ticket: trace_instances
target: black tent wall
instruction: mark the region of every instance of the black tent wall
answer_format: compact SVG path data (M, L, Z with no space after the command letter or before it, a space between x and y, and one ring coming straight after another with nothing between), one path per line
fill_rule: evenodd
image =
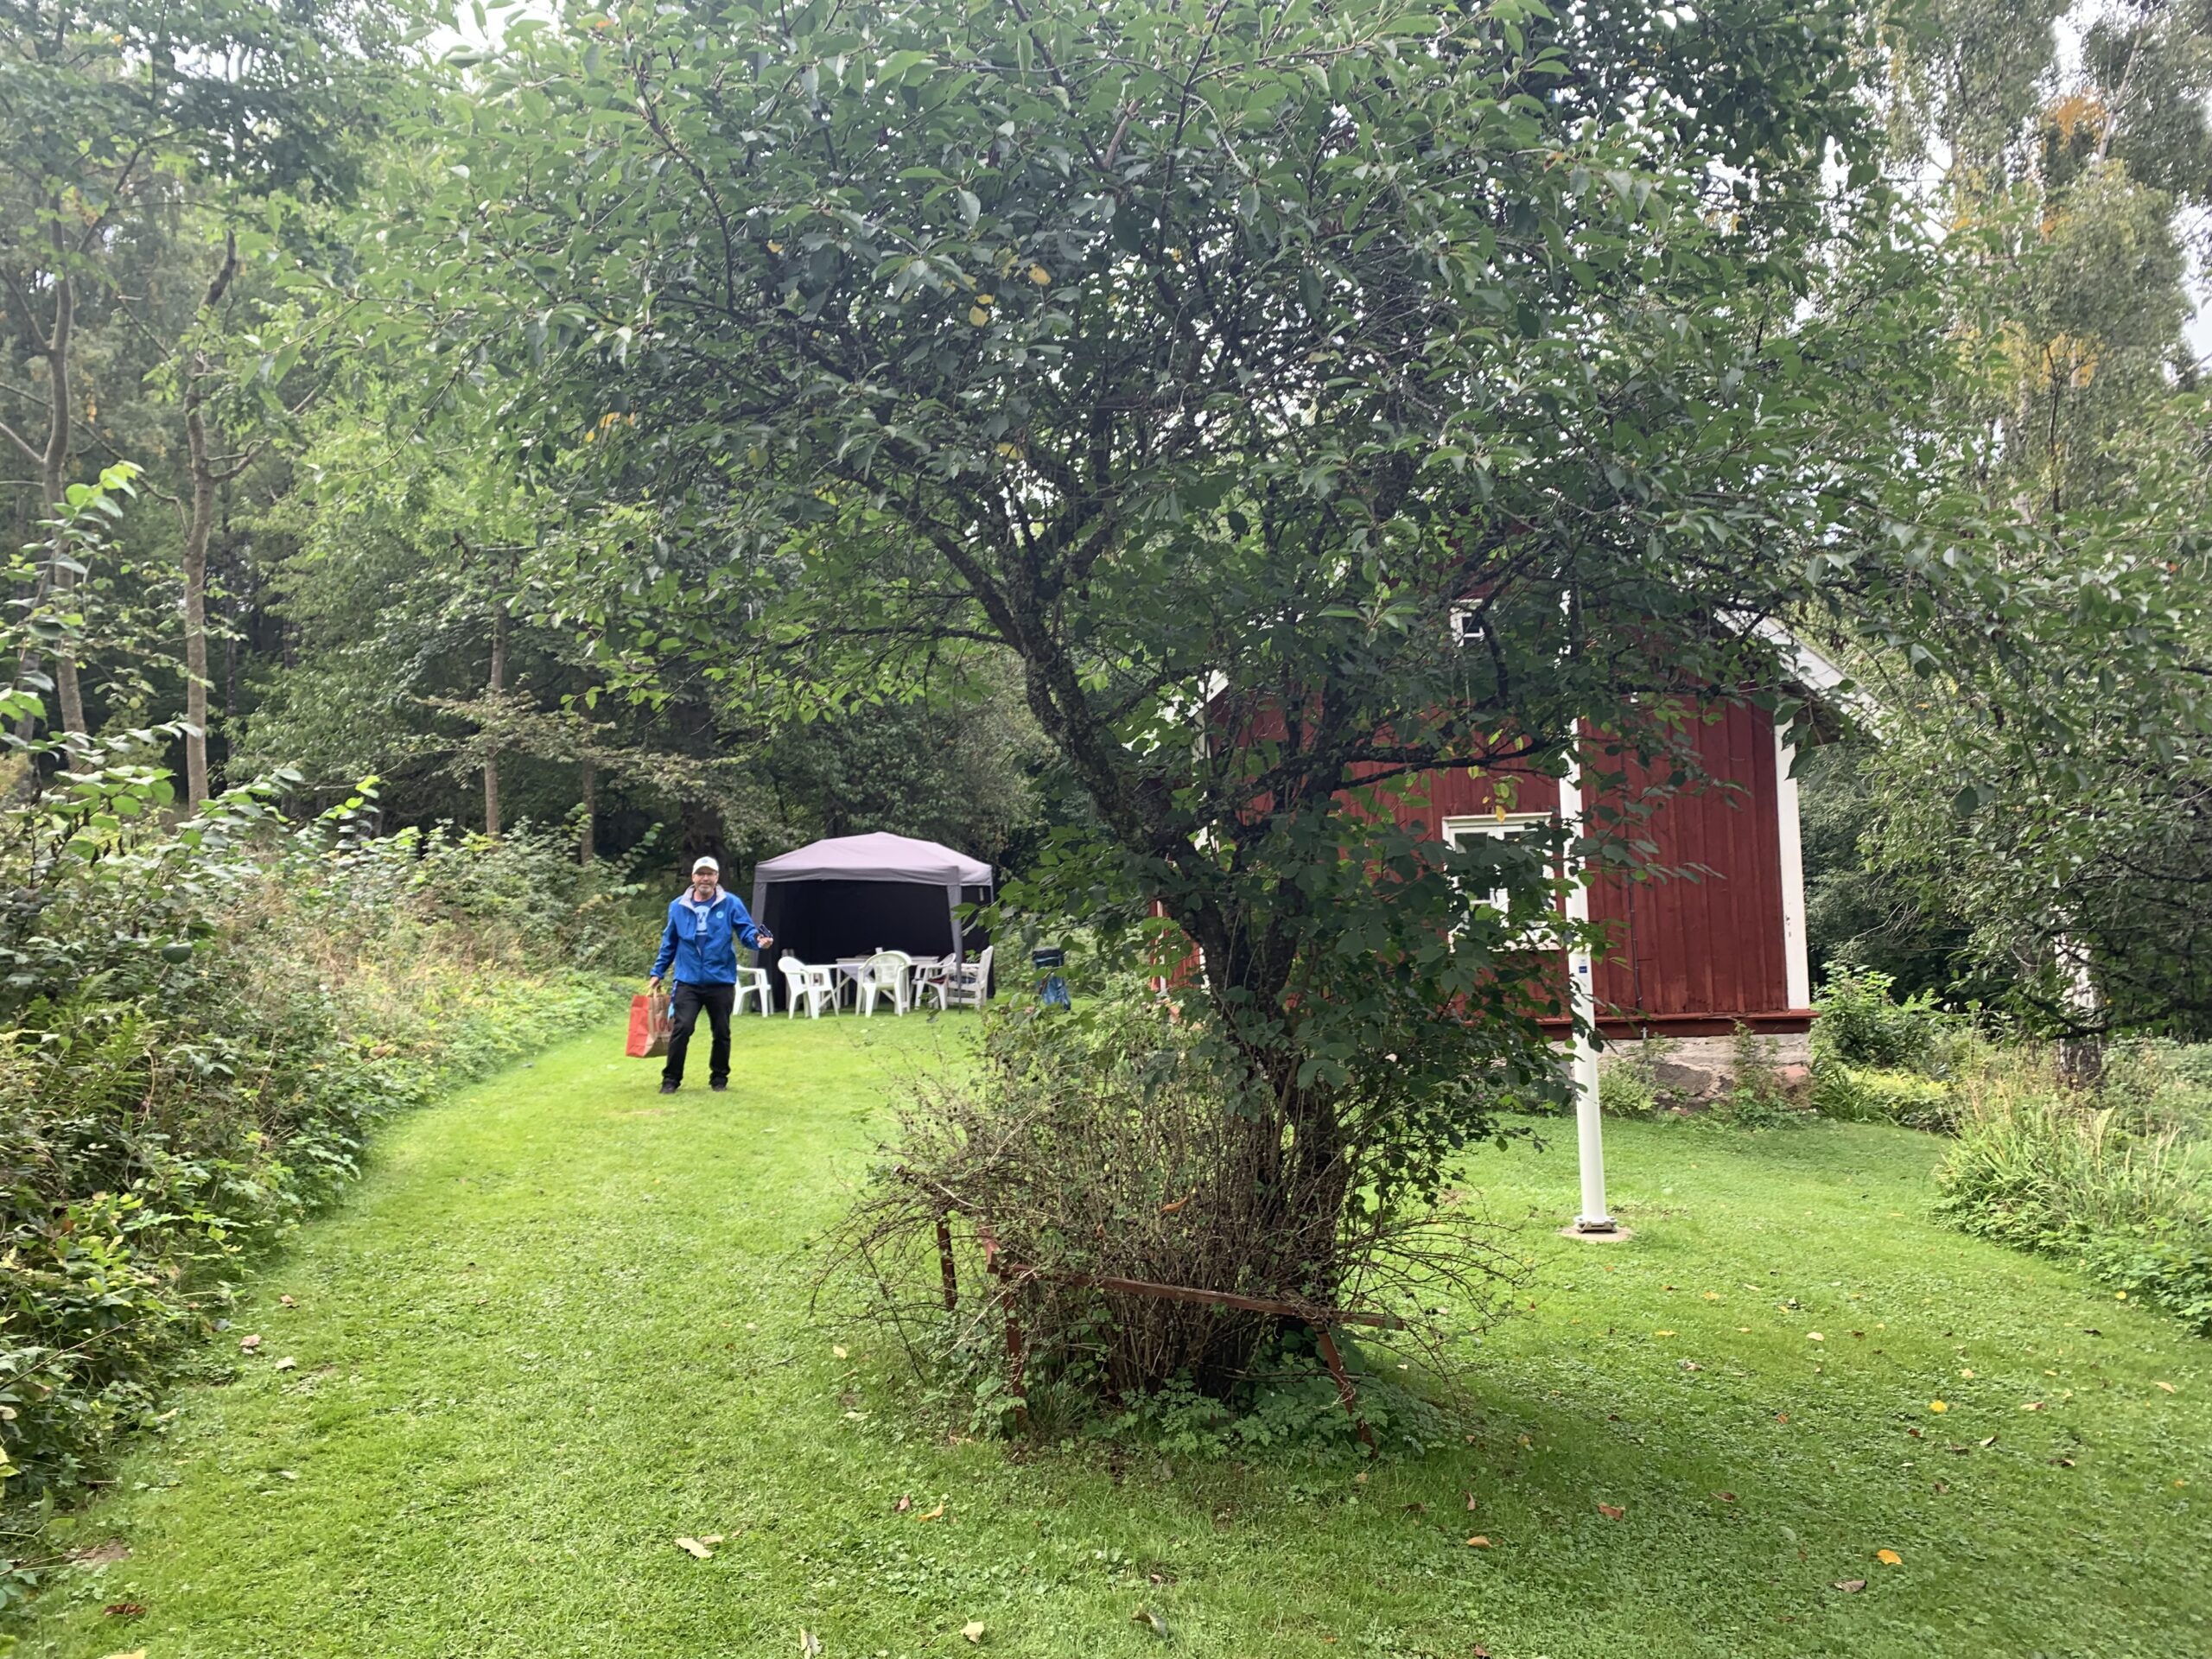
M901 950L916 957L942 957L950 944L947 887L936 884L831 880L770 883L757 923L777 940L773 948L760 954L760 964L768 969L779 1007L785 1006L784 980L775 963L786 950L808 963L820 964L884 950ZM978 952L989 944L988 931L971 918L963 927L963 950ZM989 887L970 885L961 891L963 903L982 906L991 899Z

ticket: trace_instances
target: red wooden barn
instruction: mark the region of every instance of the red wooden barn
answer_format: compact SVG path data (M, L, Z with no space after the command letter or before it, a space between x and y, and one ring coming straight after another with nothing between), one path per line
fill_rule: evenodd
M1590 918L1603 925L1611 947L1592 966L1599 1026L1609 1048L1645 1039L1666 1040L1677 1087L1717 1084L1727 1070L1739 1027L1770 1040L1762 1045L1777 1064L1802 1063L1812 1017L1796 787L1787 748L1770 715L1748 702L1733 702L1688 734L1708 784L1662 799L1636 833L1655 846L1648 862L1676 874L1661 880L1599 876L1589 889ZM1459 772L1435 775L1393 803L1394 816L1432 837L1458 842L1472 835L1502 835L1554 819L1560 810L1560 785L1543 777L1520 778L1503 815L1487 780ZM1631 761L1622 790L1631 799L1643 796L1646 784ZM1597 793L1585 810L1602 810L1605 797Z
M1679 873L1661 880L1600 876L1589 889L1590 918L1605 925L1611 948L1592 965L1598 1026L1609 1050L1646 1040L1664 1044L1660 1079L1681 1093L1709 1091L1727 1082L1739 1028L1757 1034L1770 1062L1789 1066L1807 1061L1812 1017L1797 786L1791 774L1792 753L1770 714L1747 701L1722 703L1717 718L1689 728L1705 782L1694 789L1666 795L1635 833L1654 845L1648 865ZM1393 817L1427 837L1457 842L1472 835L1510 835L1554 819L1561 808L1560 784L1534 774L1518 774L1503 814L1490 779L1458 769L1432 775L1391 799ZM1762 629L1792 664L1796 690L1819 699L1834 691L1844 677L1836 668L1772 625ZM1591 770L1624 773L1618 788L1627 801L1650 798L1651 785L1633 762L1602 760L1586 725ZM1607 798L1600 791L1581 804L1590 818L1602 814ZM1571 1027L1564 1015L1554 1021L1563 1039ZM1186 969L1203 970L1194 953Z

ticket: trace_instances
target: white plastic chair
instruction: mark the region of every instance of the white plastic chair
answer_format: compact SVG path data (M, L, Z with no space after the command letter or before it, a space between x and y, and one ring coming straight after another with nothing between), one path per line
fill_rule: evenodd
M757 966L740 966L737 970L736 988L733 1004L733 1014L743 1014L748 998L758 997L758 1012L764 1017L770 1015L773 1007L771 982L767 971Z
M981 1009L987 996L995 947L986 947L976 963L963 963L948 959L943 969L928 981L929 988L936 994L940 1012L950 1005Z
M912 959L909 970L908 1000L910 1009L919 1009L936 980L953 959L941 957L924 957Z
M858 1008L862 1014L872 1016L879 999L889 997L895 1014L904 1015L908 1010L907 982L912 959L906 953L893 950L878 952L866 960L855 979Z
M805 1002L810 1019L818 1019L825 1003L834 1015L838 1007L835 969L828 965L814 966L787 954L779 959L779 968L785 976L788 1016L796 1017L802 1000Z

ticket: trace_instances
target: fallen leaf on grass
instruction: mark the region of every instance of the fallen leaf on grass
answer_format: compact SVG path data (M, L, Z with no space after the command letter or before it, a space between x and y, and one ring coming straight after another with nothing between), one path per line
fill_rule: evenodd
M822 1651L822 1645L819 1639L812 1633L802 1628L799 1633L799 1651L804 1659L817 1659Z
M143 1605L128 1601L120 1601L105 1605L102 1611L106 1616L127 1618L133 1618L143 1616L147 1610Z
M1624 1517L1625 1513L1624 1507L1609 1504L1601 1501L1598 1503L1597 1507L1599 1512L1608 1519L1618 1520Z
M292 1308L297 1306L294 1298L288 1294L279 1296L280 1305L287 1308Z
M2055 1465L2070 1468L2075 1466L2075 1460L2069 1458L2059 1457L2050 1460Z
M986 1625L979 1620L970 1622L962 1627L961 1635L971 1643L980 1643L986 1632Z
M1166 1620L1159 1614L1147 1607L1141 1606L1132 1614L1130 1622L1143 1624L1156 1639L1165 1641L1170 1639L1171 1633Z
M285 1356L275 1361L273 1370L279 1371L289 1370L296 1367L297 1361L294 1357Z
M701 1560L711 1560L713 1554L712 1548L702 1540L689 1536L679 1536L673 1541L677 1547Z
M1931 1412L1941 1414L1948 1411L1948 1403L1940 1399L1932 1401L1929 1404L1929 1408Z
M1678 1333L1672 1330L1658 1330L1654 1332L1655 1337L1662 1338L1673 1337Z
M1879 1549L1876 1552L1876 1560L1886 1565L1901 1565L1902 1556L1896 1551L1886 1548Z
M143 1649L106 1656L106 1659L146 1659L147 1650Z
M1474 1494L1471 1491L1465 1494L1465 1508L1468 1513L1475 1512L1478 1508L1478 1502Z
M1999 1436L1995 1434L1992 1434L1977 1443L1985 1448L1992 1446L1998 1443Z
M243 1338L239 1344L241 1351L250 1353L258 1350L263 1339L257 1333Z
M842 1360L848 1357L848 1350L842 1345L833 1345L832 1350L833 1357Z
M909 1512L912 1506L912 1501L910 1496L902 1495L896 1501L894 1506L894 1513L904 1514Z
M1776 1422L1785 1424L1789 1421L1789 1415L1786 1413L1777 1413L1775 1418Z
M2037 1402L2024 1403L2020 1408L2024 1411L2041 1411L2046 1408L2044 1402Z
M1477 1535L1466 1539L1466 1546L1470 1548L1491 1548L1491 1541L1487 1535Z
M1713 1496L1719 1501L1730 1503L1737 1501L1737 1495L1732 1491L1724 1491L1714 1492Z
M1808 1332L1807 1339L1817 1342L1822 1342L1826 1339L1822 1333L1816 1332Z
M2155 1381L2153 1386L2169 1394L2174 1394L2177 1392L2176 1386L2168 1382L2161 1381Z
M1836 1581L1834 1586L1835 1589L1849 1593L1855 1593L1864 1590L1866 1586L1866 1580L1861 1579Z
M941 1503L933 1509L915 1516L917 1520L925 1522L939 1519L945 1514L946 1503Z

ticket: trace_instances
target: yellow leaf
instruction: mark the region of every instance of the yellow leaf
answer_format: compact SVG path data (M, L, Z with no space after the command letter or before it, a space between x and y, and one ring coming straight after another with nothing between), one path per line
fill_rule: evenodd
M1893 1549L1883 1548L1876 1551L1876 1560L1889 1566L1901 1564L1901 1555Z
M1052 279L1049 272L1042 265L1033 264L1028 270L1028 277L1033 283L1041 286L1049 284Z
M147 1649L142 1649L107 1656L107 1659L146 1659Z
M971 308L969 316L971 324L979 327L988 324L989 321L989 312L980 306Z
M1824 1334L1815 1332L1808 1332L1807 1336L1808 1340L1821 1342L1825 1340Z
M841 1345L833 1345L832 1351L834 1358L842 1359L848 1357L848 1351L846 1348Z
M1721 1300L1719 1294L1716 1292L1708 1291L1703 1294L1703 1300Z
M674 1540L675 1545L696 1559L702 1560L712 1559L713 1551L710 1547L698 1538L682 1536Z
M932 1521L942 1517L945 1512L946 1505L941 1503L933 1509L914 1517L921 1521Z
M1655 1337L1662 1338L1674 1337L1677 1333L1672 1330L1658 1330L1654 1332Z
M982 1621L969 1621L962 1629L961 1634L971 1643L980 1643L986 1631L986 1627Z
M1940 1414L1948 1411L1948 1408L1947 1402L1936 1400L1929 1402L1929 1408L1933 1412Z
M1479 1548L1491 1548L1491 1542L1487 1535L1477 1535L1469 1538L1466 1541L1467 1547Z
M783 244L772 240L766 244L771 252L779 254L784 251Z
M2176 1386L2168 1382L2161 1381L2156 1381L2153 1385L2158 1389L2169 1394L2174 1394L2177 1392Z
M2115 1299L2121 1300L2127 1300L2127 1293L2123 1290L2115 1293Z
M1973 1379L1976 1374L1970 1369L1962 1369L1960 1373L1960 1376L1964 1379Z

